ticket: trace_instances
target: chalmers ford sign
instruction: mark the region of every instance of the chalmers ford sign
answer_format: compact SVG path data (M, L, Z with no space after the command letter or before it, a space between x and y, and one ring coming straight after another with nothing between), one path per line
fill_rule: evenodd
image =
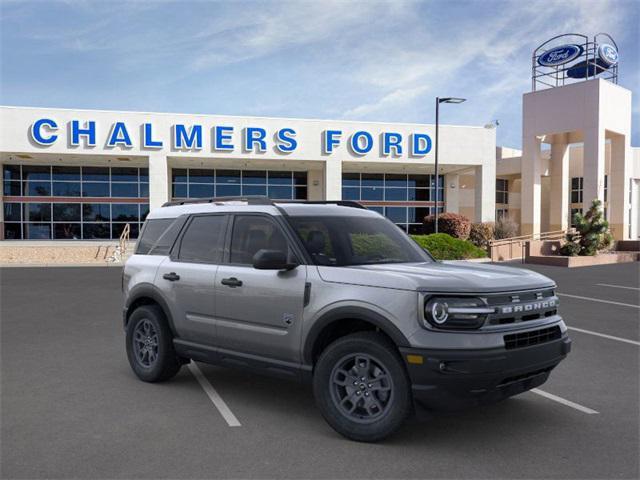
M237 151L260 153L270 150L282 155L294 153L299 145L296 129L289 127L284 127L271 131L258 126L251 126L240 129L240 135L235 135L236 127L228 125L205 126L200 124L187 125L180 123L173 124L169 131L160 132L152 122L134 126L123 121L116 121L107 126L98 124L92 120L87 121L73 120L65 124L52 118L38 118L30 125L29 134L32 141L39 146L44 147L53 145L59 141L61 129L65 128L69 145L73 147L94 147L99 142L104 142L105 148L118 148L126 149L134 147L133 133L140 132L139 147L146 150L159 150L167 147L179 151L200 151L204 149L211 149L218 152L232 152ZM413 133L406 135L395 132L384 132L377 137L367 130L359 130L344 136L341 129L326 129L321 132L322 150L321 154L328 155L333 154L337 147L344 143L354 155L362 156L377 153L384 156L397 156L405 154L416 157L421 157L429 154L432 148L432 139L427 133Z

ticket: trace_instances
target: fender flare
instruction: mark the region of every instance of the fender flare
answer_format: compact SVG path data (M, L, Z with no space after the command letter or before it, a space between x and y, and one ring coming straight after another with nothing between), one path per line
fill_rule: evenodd
M410 343L404 334L389 319L378 313L367 308L356 306L342 306L329 311L324 314L316 320L306 337L303 348L303 362L308 365L313 365L313 357L312 359L314 345L322 332L326 327L335 322L345 319L355 319L365 321L377 327L391 338L397 347L409 347Z
M160 291L153 285L149 283L143 283L137 285L130 291L125 304L125 328L131 314L130 307L133 304L139 299L145 297L149 298L156 302L159 305L168 321L171 332L177 339L177 334L170 308L168 303Z

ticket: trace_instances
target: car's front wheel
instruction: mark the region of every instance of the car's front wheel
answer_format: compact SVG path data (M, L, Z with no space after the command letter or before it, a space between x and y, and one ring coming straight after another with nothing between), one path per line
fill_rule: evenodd
M181 363L173 347L173 336L168 326L163 312L157 305L145 305L137 308L131 315L127 324L126 339L126 347L129 363L135 374L142 380L148 382L157 382L169 379L176 375L180 369Z
M411 413L412 407L410 384L405 368L395 346L384 335L373 332L360 332L340 338L328 346L321 355L316 364L314 374L314 392L317 404L325 420L338 432L348 438L359 441L371 442L383 439L397 430Z

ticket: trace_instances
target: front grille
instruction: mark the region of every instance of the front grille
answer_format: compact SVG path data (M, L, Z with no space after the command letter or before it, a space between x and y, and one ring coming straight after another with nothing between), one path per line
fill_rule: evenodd
M559 326L555 326L549 328L507 335L504 336L505 346L507 350L526 347L540 344L552 341L561 338L561 332Z
M535 291L515 292L507 294L489 295L486 297L487 305L496 307L496 312L489 315L487 321L487 325L505 325L536 320L551 316L557 314L557 306L558 300L553 289L544 289Z

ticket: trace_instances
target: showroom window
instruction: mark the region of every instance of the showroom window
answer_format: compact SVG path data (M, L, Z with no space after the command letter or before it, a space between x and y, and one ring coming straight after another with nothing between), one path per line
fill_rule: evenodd
M3 179L4 239L114 239L119 237L128 222L131 227L130 238L137 238L140 226L148 214L148 169L135 167L107 167L20 165L3 165Z
M257 195L280 200L307 199L307 172L293 171L216 169L172 168L172 199L199 198Z
M424 217L435 213L436 197L440 214L444 211L444 176L440 174L437 189L434 175L403 174L361 173L343 173L342 180L342 200L350 200L361 201L370 209L386 216L404 230L410 233L422 233L422 226ZM387 202L398 202L391 205ZM377 201L382 204L376 206Z

